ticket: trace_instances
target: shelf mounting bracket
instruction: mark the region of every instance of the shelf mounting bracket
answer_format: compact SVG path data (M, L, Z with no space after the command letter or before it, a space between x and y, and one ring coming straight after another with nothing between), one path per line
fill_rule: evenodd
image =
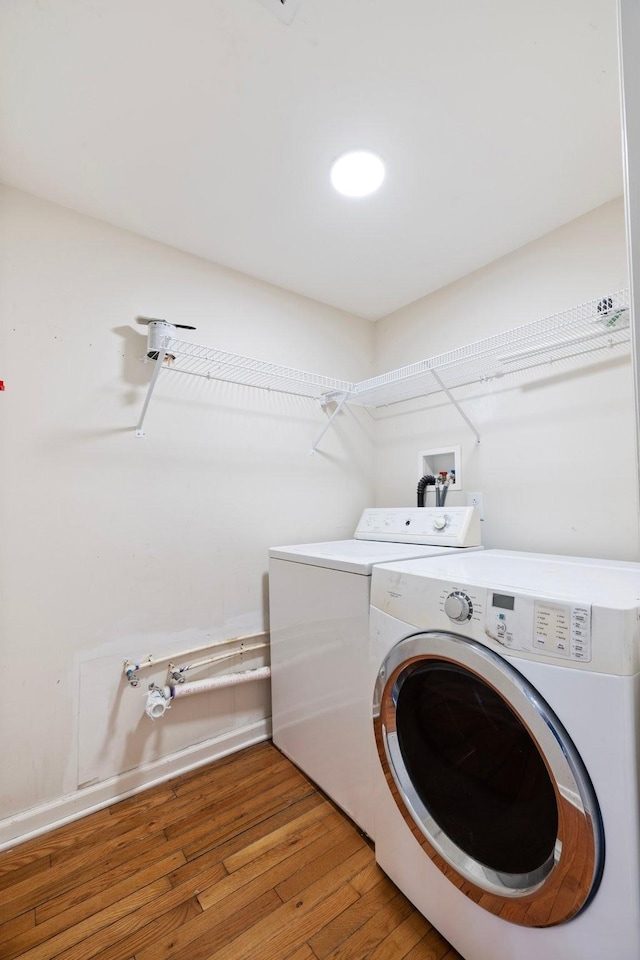
M339 400L335 409L316 440L310 452L311 456L315 454L320 442L336 417L340 412L345 403L349 397L349 393L344 393Z
M470 428L476 437L477 443L480 444L480 436L479 432L473 423L451 393L433 367L430 372L439 386L444 392L449 400L454 406Z
M140 417L135 430L135 436L140 438L145 436L145 432L142 428L150 400L164 362L166 354L166 349L162 346L158 351L158 355L155 361L155 366L147 391Z

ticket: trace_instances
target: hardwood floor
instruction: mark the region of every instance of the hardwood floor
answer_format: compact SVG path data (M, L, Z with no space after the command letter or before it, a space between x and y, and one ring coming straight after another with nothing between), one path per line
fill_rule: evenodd
M0 855L0 960L89 960L279 960L462 960L452 947L424 920L376 865L370 843L271 743L263 743L121 802Z

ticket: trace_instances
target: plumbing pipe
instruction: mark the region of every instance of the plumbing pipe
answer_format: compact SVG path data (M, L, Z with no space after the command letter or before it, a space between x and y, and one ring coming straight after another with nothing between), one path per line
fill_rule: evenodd
M220 641L212 642L174 654L168 656L156 658L151 654L145 659L137 662L129 658L125 658L123 669L127 680L133 686L138 685L139 679L136 675L136 671L151 666L171 661L178 657L182 658L203 651L233 643L269 636L268 631L261 631L256 633L227 638Z
M246 671L232 673L185 683L171 688L171 698L178 698L212 690L234 686L249 682L267 679L271 676L270 667L266 666Z
M152 719L156 719L162 716L171 705L171 695L168 687L159 687L154 684L150 684L147 696L145 710L146 714Z
M187 696L222 688L235 686L253 681L257 681L269 678L271 674L270 667L266 666L251 670L212 677L175 686L158 686L150 684L147 696L145 711L151 719L158 719L169 709L174 698Z
M202 667L214 663L220 662L237 657L241 657L245 654L270 647L268 643L262 643L249 646L241 645L240 649L210 657L197 661L179 666L169 662L168 669L168 683L172 680L176 682L183 683L185 678L183 674L192 669Z

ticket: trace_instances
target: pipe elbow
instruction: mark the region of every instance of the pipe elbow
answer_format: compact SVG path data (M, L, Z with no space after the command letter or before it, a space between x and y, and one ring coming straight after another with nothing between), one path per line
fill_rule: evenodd
M147 693L145 711L147 715L153 720L160 718L165 714L166 710L170 708L171 704L171 696L169 687L159 687L154 684L151 684Z

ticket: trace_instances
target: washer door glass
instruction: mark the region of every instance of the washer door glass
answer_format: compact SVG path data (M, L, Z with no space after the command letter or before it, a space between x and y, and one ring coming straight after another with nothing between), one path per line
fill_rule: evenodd
M409 778L425 807L449 838L468 855L498 873L512 874L511 885L524 888L541 879L551 870L558 826L558 814L554 787L541 755L525 726L502 698L484 681L455 664L433 659L416 666L398 686L396 725L400 752Z
M515 922L531 925L550 925L569 919L585 906L599 884L603 862L603 832L598 806L587 771L562 724L528 681L505 660L484 646L451 634L431 633L411 637L396 646L387 657L377 680L374 719L382 766L392 774L392 791L400 809L428 853L444 873L484 907Z

